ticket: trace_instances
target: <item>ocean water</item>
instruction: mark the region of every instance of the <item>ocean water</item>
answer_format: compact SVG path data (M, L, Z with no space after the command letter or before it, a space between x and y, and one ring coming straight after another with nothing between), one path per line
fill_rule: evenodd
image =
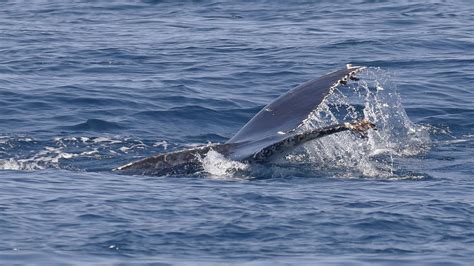
M0 214L0 264L205 264L291 265L298 264L472 265L474 258L474 6L471 1L256 1L212 1L0 1ZM202 159L205 171L188 176L145 176L121 175L111 169L149 155L210 143L225 142L267 103L297 85L349 64L368 66L360 75L361 80L334 92L302 125L308 129L364 117L378 124L365 141L348 132L310 142L281 156L270 164L255 166L227 160L213 151Z

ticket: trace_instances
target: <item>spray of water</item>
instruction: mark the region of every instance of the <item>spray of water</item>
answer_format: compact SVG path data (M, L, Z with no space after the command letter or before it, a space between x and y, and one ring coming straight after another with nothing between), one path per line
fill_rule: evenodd
M283 155L273 162L278 165L293 165L293 167L267 167L265 171L273 171L270 176L280 176L284 169L284 174L289 175L288 170L297 165L306 168L306 173L312 173L326 171L341 177L355 177L359 176L381 178L404 178L397 173L399 169L396 160L398 158L417 155L427 151L430 141L428 128L412 123L408 117L402 105L400 97L389 73L378 68L369 68L358 74L360 80L338 88L316 109L303 122L297 130L306 131L343 122L354 121L365 118L377 125L377 131L369 131L367 140L361 139L357 136L349 132L342 132L305 143L302 147ZM214 176L227 172L219 167L210 167L204 162L205 169ZM247 170L256 170L249 175L257 176L262 174L262 167L246 167ZM220 165L213 154L212 166ZM297 169L293 174L300 174L301 169Z
M214 179L228 179L237 176L236 173L241 173L249 169L249 165L241 162L230 160L226 158L221 154L211 149L202 159L201 157L201 162L203 166L204 172L210 174L206 177ZM241 178L246 178L246 176L242 175L237 175Z

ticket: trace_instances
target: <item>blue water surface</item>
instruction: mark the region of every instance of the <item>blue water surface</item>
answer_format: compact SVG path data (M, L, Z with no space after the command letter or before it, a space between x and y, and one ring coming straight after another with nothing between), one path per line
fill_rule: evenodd
M392 265L409 264L472 265L474 256L474 4L470 1L188 1L145 1L0 1L0 216L0 264L113 264L117 263L212 264L357 264L372 263ZM430 140L419 153L398 157L393 176L365 175L340 167L326 171L293 171L291 164L286 170L243 177L200 174L195 176L163 177L119 175L111 170L119 165L160 152L213 142L225 142L267 103L298 84L344 67L346 63L376 67L390 72L410 121L429 129Z

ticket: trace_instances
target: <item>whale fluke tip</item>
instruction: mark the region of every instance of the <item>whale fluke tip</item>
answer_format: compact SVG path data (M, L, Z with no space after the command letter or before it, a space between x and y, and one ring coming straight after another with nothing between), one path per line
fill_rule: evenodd
M361 70L366 68L367 67L361 66L355 66L352 64L346 64L346 68L349 70Z
M369 119L365 119L352 123L345 123L344 126L349 129L353 132L360 136L362 139L366 139L368 138L367 131L370 129L377 130L376 125L368 120Z

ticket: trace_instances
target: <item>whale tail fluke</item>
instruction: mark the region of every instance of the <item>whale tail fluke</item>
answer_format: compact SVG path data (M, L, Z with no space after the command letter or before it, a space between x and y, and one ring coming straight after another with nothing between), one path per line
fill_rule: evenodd
M190 149L160 154L121 166L113 170L121 173L147 175L184 175L193 174L203 171L202 160L212 149L228 159L248 163L269 161L276 154L280 154L311 140L344 131L351 131L363 139L368 139L368 129L375 129L375 125L366 119L350 123L343 123L306 131L301 131L301 125L316 108L337 88L358 79L355 75L366 67L347 65L346 68L329 73L319 78L308 81L283 94L261 110L230 139L226 143L207 145Z

